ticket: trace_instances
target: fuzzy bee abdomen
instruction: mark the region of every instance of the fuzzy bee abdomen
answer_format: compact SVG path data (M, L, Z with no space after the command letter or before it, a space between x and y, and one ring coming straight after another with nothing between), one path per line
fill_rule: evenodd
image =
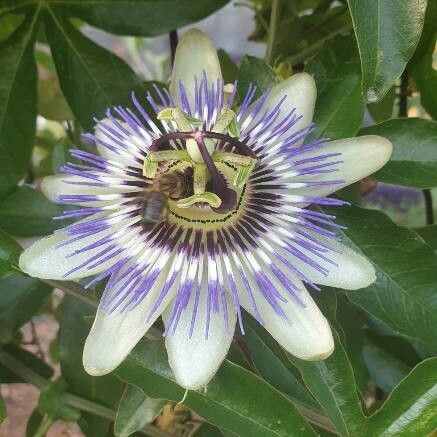
M165 219L167 211L167 197L164 195L156 191L152 191L147 193L144 200L144 204L140 214L142 218L141 222L144 228L148 230L154 227L158 223Z

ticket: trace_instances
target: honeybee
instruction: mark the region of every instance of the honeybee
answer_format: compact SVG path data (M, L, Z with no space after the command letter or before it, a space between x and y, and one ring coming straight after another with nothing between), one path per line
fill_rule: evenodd
M143 205L141 211L141 222L144 229L148 231L152 230L155 225L167 218L168 210L168 199L176 200L193 195L193 171L191 167L183 171L174 171L165 173L156 177L151 185L147 189L144 194Z

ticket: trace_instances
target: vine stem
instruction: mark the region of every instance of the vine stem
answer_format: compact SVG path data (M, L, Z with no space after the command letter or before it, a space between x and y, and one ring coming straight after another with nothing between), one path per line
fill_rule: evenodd
M40 389L47 385L50 381L44 378L14 356L4 350L0 350L0 363L17 375L21 377L24 381L33 385ZM88 412L107 419L114 421L117 413L112 409L89 400L69 393L64 393L61 400L68 405L77 409ZM151 437L170 437L172 435L152 425L146 425L140 432ZM37 432L39 436L44 436L43 431L47 431L50 427L52 423L52 419L47 417L41 425Z
M170 45L171 55L171 66L173 67L174 62L175 58L176 49L178 44L178 35L177 30L171 30L169 34Z
M45 416L45 417L36 431L34 435L34 437L45 437L47 433L51 427L53 425L54 421L51 417L47 416Z
M280 4L280 0L272 0L272 5L271 9L270 22L268 33L267 45L265 59L271 65L273 61L273 52L279 18Z
M425 204L426 224L431 226L434 222L434 218L433 203L432 194L430 190L431 189L423 189L423 193Z

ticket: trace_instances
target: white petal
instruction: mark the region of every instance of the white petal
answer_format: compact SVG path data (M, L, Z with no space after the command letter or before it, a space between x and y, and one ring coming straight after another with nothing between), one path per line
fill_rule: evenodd
M299 297L304 306L291 297L288 297L288 302L279 304L289 320L286 320L275 312L271 306L263 296L259 290L254 290L254 296L257 306L258 311L262 319L265 328L280 345L291 354L301 359L316 361L325 359L334 351L334 343L331 330L328 322L312 299L309 293L300 281L294 278L293 282L300 286ZM245 293L240 291L239 296L241 304L250 314L254 316L254 310Z
M40 239L22 253L19 260L19 266L23 271L31 276L47 279L66 280L72 280L90 276L99 273L113 265L120 258L116 256L109 260L100 264L94 268L90 269L84 267L65 277L68 272L86 261L103 250L104 246L99 247L68 257L73 252L95 242L108 235L115 233L113 228L107 230L57 248L56 246L71 238L66 232L58 232L50 236Z
M333 153L341 153L342 155L331 159L344 161L334 167L340 169L335 172L296 178L292 181L317 181L344 180L344 183L317 187L313 187L301 188L293 190L293 194L307 195L312 196L326 196L344 187L360 180L370 175L378 170L386 164L390 158L393 147L390 141L382 137L374 135L369 135L360 137L338 140L329 142L327 146L314 152L307 153L299 155L298 159L302 159L307 158L313 155L319 155Z
M210 84L214 83L222 77L221 72L220 65L216 50L209 38L199 30L195 29L190 29L181 39L177 47L170 86L170 92L177 106L181 106L181 100L179 88L179 82L183 83L192 111L194 107L194 94L195 76L199 82L205 73Z
M324 242L329 244L336 251L323 254L337 265L332 264L317 257L304 249L300 250L315 260L320 265L329 271L326 276L322 273L313 268L295 256L289 255L290 262L305 275L308 279L317 284L346 289L350 290L354 290L366 287L373 283L376 279L375 270L372 264L366 258L345 245L333 240L324 239L317 237Z
M216 372L227 354L232 340L236 321L236 316L231 304L231 300L227 295L228 330L226 327L223 312L217 313L211 312L211 317L207 339L205 333L207 310L207 293L205 288L200 294L194 328L190 339L190 329L195 299L195 292L193 292L188 305L182 314L174 334L171 329L166 338L166 345L170 364L178 384L187 389L195 390L207 384ZM173 306L169 306L163 314L163 321L167 326Z
M260 117L266 109L273 108L286 96L284 101L281 106L281 111L277 121L278 123L294 109L296 114L303 117L289 131L282 135L279 139L284 139L299 130L310 125L312 121L317 93L315 82L312 76L306 73L297 73L284 81L274 86L271 90L260 112ZM251 124L257 124L257 116Z
M83 364L85 369L89 374L97 376L109 373L118 366L141 339L169 303L176 293L177 287L173 286L155 312L153 317L149 318L150 312L157 298L161 291L168 272L168 267L161 274L143 300L133 309L122 312L117 311L110 313L99 307L93 325L85 343L83 354Z
M132 153L128 148L122 150L119 144L105 134L97 124L95 130L95 137L115 148L118 152L113 151L101 144L97 142L96 145L98 151L101 156L111 161L122 164L126 166L138 166ZM132 134L130 141L139 150L144 149L149 146L150 141ZM114 128L114 124L110 119L106 118L99 121L107 126ZM130 130L126 122L120 121L118 122L129 131ZM124 141L126 141L124 133L123 135Z
M84 183L82 182L93 183L92 179L71 175L59 174L42 178L41 186L41 190L45 196L53 202L57 202L60 195L95 195L108 194L125 193L134 191L138 191L138 187L134 187L118 188L109 186L107 187L100 187L85 185L79 185L74 183L79 182ZM103 204L101 200L96 202L70 202L76 205L87 206L100 206Z

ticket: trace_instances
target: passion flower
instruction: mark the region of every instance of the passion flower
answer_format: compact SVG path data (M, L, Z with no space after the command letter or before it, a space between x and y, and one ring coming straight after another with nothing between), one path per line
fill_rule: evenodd
M133 109L118 107L108 110L107 118L96 122L95 132L87 138L94 143L99 154L73 149L70 154L84 163L66 165L62 174L44 178L41 190L53 201L80 206L64 215L80 220L37 242L23 253L20 260L22 270L35 277L74 280L92 276L90 284L108 278L94 323L85 345L83 359L85 369L92 375L106 374L118 366L161 314L165 325L165 339L170 363L179 385L192 389L206 385L228 352L237 322L244 333L241 307L255 317L288 352L302 359L321 360L332 354L334 344L329 324L305 288L319 284L348 289L364 288L375 280L375 271L369 261L336 239L334 217L310 206L342 206L345 202L327 195L378 170L390 157L393 145L382 137L370 136L332 141L324 139L304 142L313 127L311 123L316 96L315 81L306 73L297 74L270 89L255 101L256 87L250 86L246 94L237 98L236 85L224 85L216 52L210 41L199 31L191 30L181 40L177 49L170 92L157 89L155 99L149 94L146 98L159 120L150 117L139 97L132 96Z

